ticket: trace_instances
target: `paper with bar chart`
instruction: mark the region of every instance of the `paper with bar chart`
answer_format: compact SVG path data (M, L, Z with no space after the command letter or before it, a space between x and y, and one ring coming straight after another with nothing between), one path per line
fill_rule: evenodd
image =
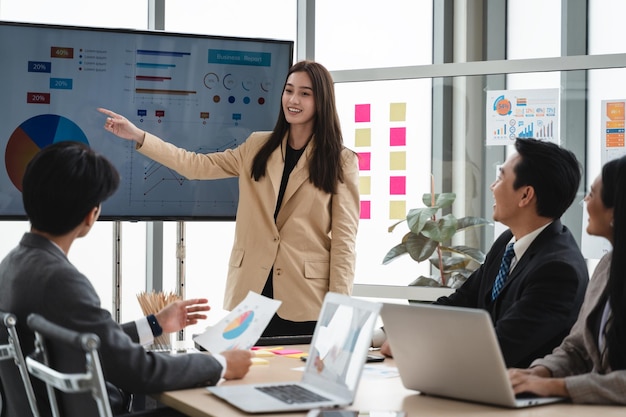
M530 89L528 90L499 90L487 91L486 104L486 145L511 145L518 138L531 138L543 140L559 144L559 89Z
M253 292L249 292L245 299L224 318L214 325L209 327L201 334L194 337L194 341L208 351L214 353L235 349L250 349L258 340L274 314L280 305L281 301L268 298Z

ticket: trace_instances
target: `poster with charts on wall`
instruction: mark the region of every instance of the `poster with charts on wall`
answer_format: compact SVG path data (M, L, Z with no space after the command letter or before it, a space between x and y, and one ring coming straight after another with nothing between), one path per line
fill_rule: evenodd
M626 155L625 133L626 115L626 99L601 100L601 166L612 160ZM599 259L612 248L610 242L603 238L592 236L585 232L589 217L587 210L583 210L583 221L581 245L581 250L586 259Z
M268 298L253 292L249 292L245 299L226 316L216 324L207 328L203 333L193 338L195 342L211 353L216 353L236 349L250 349L258 340L269 322L280 305L281 301Z
M516 138L535 138L559 144L559 88L554 89L502 90L487 91L486 106L486 146L513 144Z

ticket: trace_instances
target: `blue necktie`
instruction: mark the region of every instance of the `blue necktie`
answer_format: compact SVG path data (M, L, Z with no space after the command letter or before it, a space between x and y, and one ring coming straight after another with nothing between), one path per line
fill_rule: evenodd
M512 242L507 245L506 249L502 258L501 264L493 286L492 293L491 297L492 301L496 299L500 292L508 276L512 259L515 254L513 249L514 243Z

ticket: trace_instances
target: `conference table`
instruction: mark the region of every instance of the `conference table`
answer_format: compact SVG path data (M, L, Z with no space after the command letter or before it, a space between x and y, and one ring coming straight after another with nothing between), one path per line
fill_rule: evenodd
M383 362L367 364L362 376L354 403L347 409L358 410L404 410L408 416L470 417L586 417L597 415L604 417L622 417L626 415L626 407L618 406L577 405L562 403L519 409L511 409L421 395L415 391L404 388L400 378L395 371L395 364L392 358L386 358ZM164 392L155 396L156 400L191 417L230 417L253 416L237 409L209 393L205 388L190 389ZM267 359L267 363L253 365L247 375L241 380L223 381L219 384L229 385L249 383L296 381L301 378L304 363L297 358L276 355ZM306 417L307 411L292 413L259 414L263 417ZM308 350L308 346L289 346L290 349ZM480 384L480 380L477 376L476 384Z

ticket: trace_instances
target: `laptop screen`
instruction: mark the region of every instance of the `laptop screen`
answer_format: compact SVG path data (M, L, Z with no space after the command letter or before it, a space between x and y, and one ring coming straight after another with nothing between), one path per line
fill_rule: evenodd
M351 298L348 303L344 297L336 300L327 299L320 314L306 365L304 376L304 382L331 384L339 392L355 392L371 341L372 331L378 315L379 306L373 303Z

